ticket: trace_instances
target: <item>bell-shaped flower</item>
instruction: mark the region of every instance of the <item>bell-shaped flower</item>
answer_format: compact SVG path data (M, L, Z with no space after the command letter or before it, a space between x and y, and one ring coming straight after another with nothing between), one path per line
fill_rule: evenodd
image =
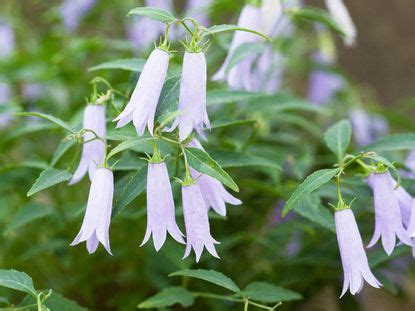
M174 121L170 129L166 131L173 131L178 125L179 129L179 136L181 141L185 140L195 129L203 138L204 136L203 130L206 128L210 129L210 124L206 108L206 95L207 73L205 56L203 52L194 53L186 52L184 56L183 67L180 85L180 92L178 109L180 114Z
M131 23L127 25L127 29L126 30L128 38L135 48L142 51L148 47L154 43L152 42L158 41L159 37L164 33L165 28L164 24L146 17L140 16L136 16L132 18ZM172 0L146 0L144 4L148 7L155 7L163 9L172 12L173 10L173 5Z
M332 100L334 96L345 84L344 79L339 75L335 73L328 70L316 69L312 71L310 78L308 94L308 100L312 103L318 105L323 105L328 103ZM334 59L327 54L321 51L314 54L313 58L316 63L320 66L328 67L334 63Z
M350 293L353 295L360 292L363 287L365 281L375 288L379 288L381 285L380 283L373 274L369 266L367 257L364 248L361 236L353 213L351 209L344 209L335 212L335 221L337 237L344 274L344 282L341 297L350 289Z
M11 55L15 48L15 37L14 32L10 25L4 22L0 19L0 59L5 58Z
M175 214L175 208L170 181L166 165L163 161L159 163L149 163L147 177L147 228L144 239L141 245L142 247L149 239L152 234L155 250L159 251L166 239L167 231L177 242L185 244L182 234L176 223Z
M373 173L368 178L368 183L372 186L374 197L375 221L375 229L373 237L368 246L371 247L381 238L383 247L386 253L389 255L393 252L396 242L396 235L402 243L412 246L412 242L403 226L401 213L398 199L395 192L396 183L388 171L382 173Z
M256 35L251 33L240 31L235 31L227 56L223 64L217 73L211 79L215 81L226 81L227 79L228 84L231 88L238 89L242 88L248 90L252 90L252 79L251 74L252 66L255 60L255 56L249 56L235 66L227 72L231 60L237 48L242 45L248 43L254 43L259 41L261 39ZM249 4L244 6L241 13L237 24L241 27L259 31L261 30L261 12L260 8Z
M205 247L213 257L219 258L215 248L215 244L219 244L219 242L215 241L211 235L210 230L208 214L208 210L205 204L199 188L196 184L182 185L182 200L187 240L186 243L186 248L184 258L188 257L192 249L193 249L196 255L196 261L198 262Z
M342 0L326 0L326 5L332 17L337 23L343 31L345 36L344 41L347 46L351 46L355 43L357 35L357 31L352 19L346 6Z
M86 14L90 11L95 4L97 0L65 0L62 4L60 10L62 20L64 26L67 31L73 32L78 28L82 18Z
M276 51L273 51L271 45L265 49L265 50L259 57L256 63L256 67L254 69L252 73L252 90L259 92L275 93L280 90L283 81L286 64L286 60L284 56L280 53Z
M84 135L84 141L80 163L79 163L78 167L69 183L71 185L79 182L85 175L88 172L91 181L98 165L102 165L104 160L106 144L101 139L105 138L106 134L106 128L105 107L100 105L89 105L85 108L83 120L83 127L86 131ZM96 139L95 133L100 139Z
M190 168L192 178L196 180L205 203L207 208L211 208L220 215L226 216L226 203L233 205L239 205L243 203L240 200L231 195L219 181L205 174L201 174L194 169ZM196 148L204 150L200 142L194 139L189 144L190 147Z
M113 174L111 170L107 168L102 167L97 169L92 180L86 211L81 229L71 245L73 246L85 241L87 245L87 249L90 254L95 252L98 246L99 242L104 246L108 253L112 254L110 249L109 232L111 217L114 186Z
M158 102L164 83L166 76L169 63L169 53L162 49L156 48L152 52L147 61L139 78L135 89L128 104L118 117L113 121L118 121L117 128L122 127L132 121L139 136L143 136L146 126L152 136L153 134L154 120Z

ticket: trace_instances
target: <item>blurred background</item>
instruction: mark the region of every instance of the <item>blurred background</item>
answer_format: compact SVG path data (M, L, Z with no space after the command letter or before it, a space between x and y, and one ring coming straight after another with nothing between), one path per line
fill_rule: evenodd
M31 275L39 288L52 288L91 310L134 310L139 302L167 286L178 284L177 280L166 277L170 272L186 268L212 268L231 276L242 285L254 280L271 280L304 294L304 301L282 305L281 310L368 310L387 311L399 308L403 311L415 310L415 287L409 252L403 252L392 258L377 260L377 272L383 274L386 290L378 291L368 288L357 299L348 296L339 301L342 274L335 237L331 232L297 216L295 225L289 220L279 220L280 200L286 199L283 187L292 185L307 175L303 172L326 163L328 155L322 151L321 140L313 136L312 125L301 132L294 126L281 125L279 130L294 129L294 135L304 135L311 146L305 146L300 140L285 150L266 150L285 165L298 164L298 172L292 167L287 181L277 174L271 176L265 169L256 171L230 170L241 183L244 210L237 207L231 210L226 221L214 218L212 223L222 242L220 249L222 261L206 259L196 266L192 258L181 262L182 250L170 241L159 255L150 247L139 248L138 243L143 235L145 226L145 198L141 196L128 208L114 220L111 229L115 257L107 256L101 251L89 257L83 247L68 248L80 224L89 185L87 180L75 187L60 186L27 199L26 193L39 174L39 170L49 162L63 137L62 133L37 119L13 120L10 127L4 127L0 144L0 222L3 232L0 243L0 268L22 270ZM59 0L0 0L0 23L9 25L13 31L13 51L9 53L4 42L0 42L0 81L7 85L9 111L41 111L51 113L73 124L78 124L86 99L91 93L90 80L97 75L103 76L117 88L128 94L138 77L126 71L88 71L91 67L110 60L137 57L146 58L152 46L139 50L130 35L132 20L126 18L127 11L143 2L132 0L95 1L83 0L87 8L79 20L66 20ZM414 131L415 127L411 114L415 105L415 73L414 0L368 0L363 1L346 1L359 32L356 46L346 49L339 38L335 40L338 47L340 69L362 94L359 103L388 120L392 130ZM293 51L287 89L305 98L310 64L301 62L302 56L310 54L310 48L303 48L310 42L312 26L300 31L298 43L286 44ZM216 0L210 11L212 23L235 23L244 1ZM231 37L226 35L214 40L214 46L208 55L210 74L217 69L225 53L223 48ZM370 198L367 188L356 186L363 199L361 216L362 231L366 237L370 235L373 215L368 213ZM189 310L241 310L240 306L226 305L221 302L199 301ZM265 134L257 141L260 146L275 143L272 136L265 117L251 112L250 117L259 119ZM76 154L73 150L60 161L60 167L73 170L77 163ZM221 147L231 145L234 133L225 131L212 140L214 144L221 140ZM20 296L1 288L0 294L18 301ZM186 1L176 0L175 9L182 13ZM307 4L325 8L322 0L309 0ZM172 66L177 68L181 61L175 57ZM263 207L261 215L255 214L258 206ZM21 211L38 210L29 216ZM315 120L324 127L326 120ZM296 139L282 136L274 139ZM120 179L127 176L119 172Z

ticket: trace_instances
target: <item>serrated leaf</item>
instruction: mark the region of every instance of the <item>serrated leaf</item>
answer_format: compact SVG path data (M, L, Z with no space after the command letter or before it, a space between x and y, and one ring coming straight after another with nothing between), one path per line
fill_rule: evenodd
M233 53L228 65L226 69L226 73L227 73L233 68L244 60L248 57L252 56L256 56L261 53L265 50L265 48L264 44L258 43L246 43L237 47Z
M38 112L23 112L21 113L17 113L14 115L19 116L24 116L39 117L47 120L55 124L68 131L72 133L75 133L75 131L70 125L63 121L51 115Z
M131 10L128 14L129 15L137 15L147 17L160 22L167 23L174 22L176 19L171 13L163 9L158 8L154 7L138 7L136 8Z
M6 287L12 289L24 292L35 297L38 296L34 286L32 279L26 273L14 270L0 270L0 286Z
M52 168L48 168L41 172L41 173L36 181L28 192L27 195L29 197L38 192L48 188L65 181L68 181L72 176L70 173L65 170L61 170Z
M331 180L340 170L336 168L334 169L325 169L317 171L307 177L304 182L300 184L294 192L286 203L283 210L283 216L285 216L298 202L300 200Z
M89 68L88 71L93 71L109 69L117 69L131 71L138 72L142 72L144 66L146 62L146 60L145 59L135 58L131 58L127 59L120 59L103 63Z
M236 192L240 191L237 185L229 175L226 171L224 171L220 165L208 155L205 151L195 148L185 148L185 152L190 166L199 172L210 176L218 180Z
M240 291L239 287L235 284L233 280L221 273L213 270L206 270L202 269L194 270L187 269L175 272L170 274L169 277L174 276L183 276L200 279L209 282L227 289L231 291L236 293Z
M211 153L220 166L224 168L231 167L267 167L279 170L282 168L276 163L266 158L259 156L243 153L231 151L216 151Z
M156 114L156 120L160 122L164 118L170 113L177 111L179 94L180 88L180 76L174 76L167 79L163 87L159 100L157 107Z
M253 282L246 287L243 291L243 296L255 301L266 303L274 303L286 301L300 300L302 297L301 295L293 291L264 282Z
M392 135L381 138L374 143L370 145L363 148L362 149L369 151L374 150L379 151L383 151L406 150L415 150L415 134L395 134L397 135Z
M178 304L185 308L189 307L194 304L194 299L191 293L184 288L180 287L171 287L165 289L153 296L147 299L138 305L138 308L142 309L161 308L169 307Z
M123 187L121 191L116 192L116 196L114 202L114 206L112 214L112 217L114 217L118 214L129 204L136 198L146 189L147 173L147 165L133 174L129 178L129 179Z
M53 213L53 209L50 207L35 203L29 203L24 205L12 219L8 225L7 224L5 231L5 235L12 231L16 230L36 220L44 217L49 215Z
M237 26L239 25L221 24L223 25L215 25L209 28L208 27L208 32L211 36L212 35L224 32L233 31L242 31L252 33L261 37L269 41L273 40L268 36L267 35L254 30L242 27Z
M336 155L339 161L343 159L346 151L349 146L351 140L352 130L351 123L347 120L341 120L328 129L325 133L324 138L328 148Z

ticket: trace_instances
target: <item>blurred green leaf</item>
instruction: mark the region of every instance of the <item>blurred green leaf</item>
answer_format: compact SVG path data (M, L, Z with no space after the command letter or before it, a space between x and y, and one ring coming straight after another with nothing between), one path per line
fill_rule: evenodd
M48 298L45 303L46 307L50 309L52 311L87 311L87 309L78 305L77 303L64 297L60 294L55 292L52 292L52 293Z
M129 15L137 15L147 17L160 22L167 23L174 22L176 19L171 13L165 10L159 8L153 7L138 7L136 8L131 10L128 14Z
M203 280L214 284L230 290L231 291L236 293L241 292L239 288L230 278L219 272L212 270L206 270L202 269L194 270L187 269L175 272L170 274L169 277L174 276L181 276L195 278Z
M407 150L415 150L415 134L395 134L397 135L392 135L381 138L374 143L361 149L368 151L374 150L377 151L384 151Z
M0 286L6 287L12 289L24 292L33 296L37 298L37 292L34 287L33 281L26 273L13 270L0 270Z
M138 305L138 308L142 309L159 308L163 308L172 306L176 304L180 304L184 308L190 307L194 303L194 299L190 292L185 289L181 287L171 287L165 289L153 296L147 299Z
M16 230L36 220L44 217L49 215L53 213L53 209L51 207L36 203L29 203L24 205L12 219L8 225L7 224L5 231L5 235L12 231Z
M274 303L286 301L300 300L302 297L301 295L293 291L264 282L253 282L248 285L242 292L243 296L255 301L266 303Z
M58 162L70 148L76 144L77 142L73 140L70 140L68 141L64 139L65 140L62 140L58 146L55 151L52 159L50 164L53 168Z
M277 170L281 170L280 165L266 158L260 156L237 152L231 151L216 151L211 153L212 157L219 163L219 165L225 168L230 167L267 167L272 168Z
M352 130L351 123L347 120L342 120L335 124L326 131L324 136L326 143L328 147L337 157L340 162L344 157L351 140Z
M228 65L226 69L226 73L227 73L233 68L244 60L248 57L252 56L256 56L261 53L265 50L265 48L264 44L258 43L246 43L237 47L233 53Z
M27 196L29 197L33 195L38 192L53 186L57 184L68 180L71 179L72 175L68 172L64 170L61 170L52 168L48 168L41 172L41 173L29 191L28 190Z
M124 141L111 150L108 155L108 159L119 153L132 148L138 145L146 144L154 140L154 138L144 137L137 137L137 138Z
M267 95L263 93L257 93L245 91L241 91L224 89L222 90L209 90L207 93L207 105L217 105L234 103L239 102L245 102L254 99L261 98Z
M200 173L206 174L220 181L225 185L238 193L239 189L237 185L229 175L228 173L223 170L219 164L208 155L205 151L195 148L185 148L185 152L190 166Z
M137 58L131 58L127 59L120 59L103 63L92 67L87 70L92 71L93 71L109 69L118 69L137 72L142 72L144 66L146 62L146 60L145 59Z
M75 133L75 131L70 125L63 121L51 115L38 112L24 112L20 113L17 113L14 115L19 116L26 116L37 117L45 119L55 124L68 131L72 133Z

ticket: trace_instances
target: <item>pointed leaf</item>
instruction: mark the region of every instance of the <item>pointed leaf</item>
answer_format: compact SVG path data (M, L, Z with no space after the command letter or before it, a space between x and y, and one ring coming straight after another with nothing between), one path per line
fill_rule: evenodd
M52 168L48 168L41 172L41 173L36 181L31 188L27 194L28 198L29 197L38 192L42 190L46 189L64 181L68 181L72 176L70 173L65 170L60 170Z
M24 292L33 296L37 298L37 293L34 286L32 279L26 273L13 270L0 270L0 286L6 287L12 289Z
M252 33L257 35L269 41L273 40L268 36L267 35L251 29L240 27L237 25L221 24L223 25L215 25L209 28L208 29L208 34L212 35L224 32L235 31L243 31Z
M138 308L143 309L148 309L163 308L172 306L176 304L180 304L184 308L190 307L194 303L194 299L191 293L185 289L181 287L171 287L165 289L153 296L147 299L138 305Z
M335 153L339 161L343 159L346 151L349 146L351 140L352 130L351 123L347 120L342 120L337 123L328 129L325 134L325 141L329 149Z
M93 71L109 69L118 69L137 72L142 72L144 66L146 62L146 60L145 59L137 58L130 58L128 59L120 59L103 63L89 68L88 71Z
M24 116L39 117L47 120L55 124L68 131L72 133L75 133L75 131L70 125L63 121L51 115L38 112L23 112L21 113L17 113L14 115L19 116Z
M301 295L293 291L264 282L253 282L246 287L242 292L244 296L252 300L265 303L275 303L285 301L301 300L302 296Z
M138 7L136 8L131 10L128 14L129 15L138 15L147 17L160 22L167 23L174 22L176 19L171 13L165 10L159 8L153 7Z

